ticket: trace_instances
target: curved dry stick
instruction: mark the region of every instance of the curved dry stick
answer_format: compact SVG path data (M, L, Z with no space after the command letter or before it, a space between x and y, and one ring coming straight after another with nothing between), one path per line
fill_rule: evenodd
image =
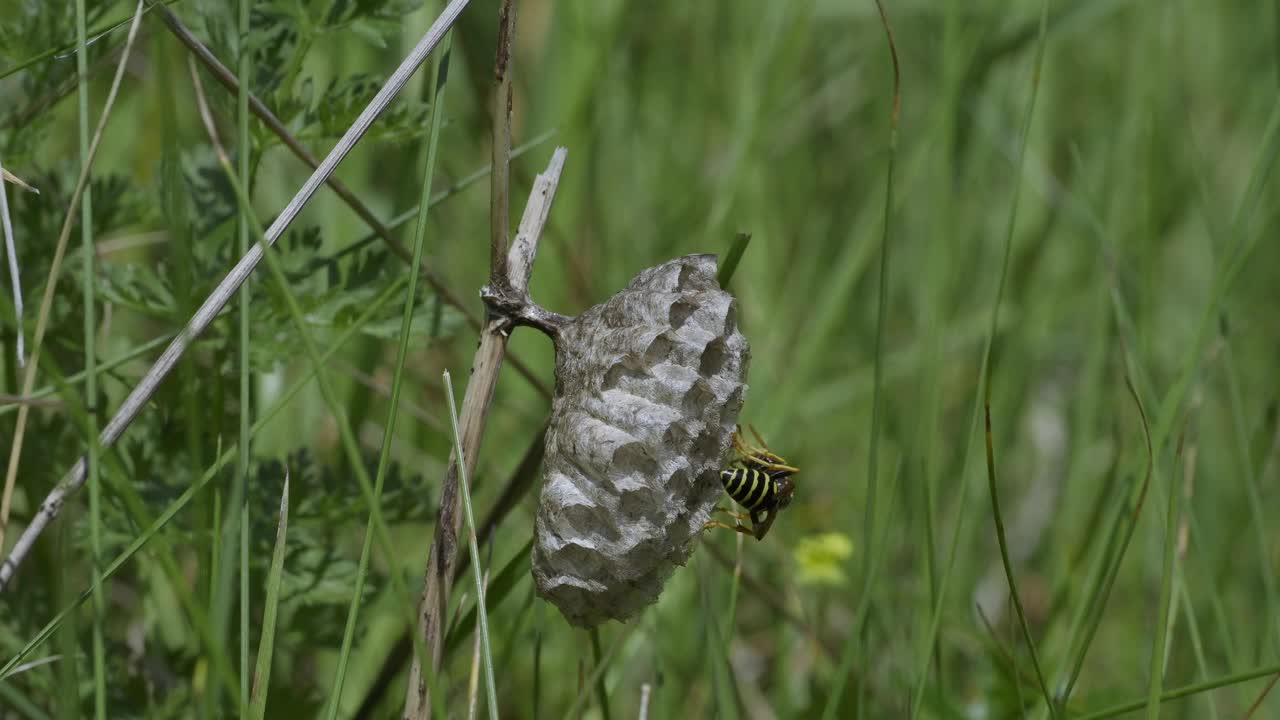
M272 245L399 92L452 26L470 0L453 0L441 13L413 49L268 229L263 243L255 243L212 292L186 325L139 382L101 433L99 441L103 449L110 447L139 414L184 353L232 298L263 257L263 247ZM4 590L38 537L59 512L66 499L84 484L86 463L83 455L46 498L0 568L0 591ZM25 388L22 395L30 395L30 388Z
M31 353L25 368L20 396L26 398L32 395L44 336L71 230L106 125L109 119L140 24L145 0L139 0L119 63L101 115L71 197L70 203L59 235L37 316L37 323L32 342ZM9 457L3 493L0 499L0 548L3 548L18 468L20 461L31 404L23 404L19 409ZM17 563L6 559L0 570L0 591L4 588ZM29 525L9 558L13 558L31 530ZM84 481L84 458L79 461L81 485ZM61 504L60 499L45 524L55 516ZM27 544L34 541L34 535Z

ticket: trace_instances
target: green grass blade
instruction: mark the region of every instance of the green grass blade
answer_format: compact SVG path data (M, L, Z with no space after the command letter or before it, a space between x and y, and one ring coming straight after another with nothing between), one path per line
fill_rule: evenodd
M726 290L751 239L751 233L742 232L737 234L721 265L718 275L718 283L722 289Z
M872 597L871 592L864 592L859 599L836 673L835 688L842 692L846 680L852 670L855 658L859 656L866 658L865 648L862 644L862 637L865 633L865 625L870 616ZM873 584L883 564L888 546L888 533L892 528L897 504L890 502L880 539L872 546L874 550L867 550L867 585ZM824 711L824 720L834 717L839 708L839 699L834 691ZM895 498L901 477L902 464L899 462L895 470L888 497ZM860 692L859 701L863 698Z
M31 720L51 720L51 716L10 684L0 682L0 699L6 708Z
M731 577L730 594L725 621L724 633L728 642L732 643L736 630L737 609L741 583L743 549L745 536L740 533L735 533L735 560Z
M1228 399L1239 469L1245 487L1260 567L1268 566L1271 553L1264 513L1265 506L1258 484L1258 478L1248 445L1248 427L1244 419L1243 402L1232 344L1229 340L1223 344L1223 372L1227 381ZM1280 639L1275 633L1277 629L1276 613L1280 611L1275 576L1270 572L1260 572L1264 596L1266 623L1264 637L1273 642Z
M594 682L597 699L603 720L611 720L605 678L603 673L597 673ZM597 667L601 667L603 659L599 637L599 627L592 627L589 632L592 649L592 657Z
M989 374L985 386L985 444L988 485L1001 560L1008 585L1011 601L1017 617L1023 640L1027 645L1036 679L1051 716L1056 717L1057 711L1041 665L1038 652L1027 620L1010 558L1004 521L1000 506L992 436L991 405L991 378Z
M1060 694L1061 702L1070 701L1071 693L1082 669L1089 648L1101 622L1102 616L1119 572L1125 554L1131 542L1143 509L1154 472L1155 462L1152 436L1144 406L1133 384L1126 375L1126 385L1138 410L1146 444L1147 462L1143 480L1129 515L1130 519L1119 547L1116 551L1101 585L1096 588L1091 604L1095 608L1084 632L1083 639L1069 664L1070 670L1067 681Z
M408 280L400 327L399 343L393 373L386 421L373 490L375 501L380 504L386 476L388 471L412 327L418 283L421 274L415 270L422 265L433 177L436 163L439 133L443 120L444 85L446 80L452 33L442 40L431 65L431 111L428 142L422 182L422 199L414 241L412 262L406 269ZM327 720L335 720L339 709L373 544L373 520L371 511L361 549L353 592L326 714Z
M992 307L990 326L983 347L978 376L978 392L975 398L969 432L961 467L961 474L967 471L969 454L983 401L992 347L998 327L1000 306L1004 294L1022 186L1021 180L1043 65L1048 17L1048 0L1041 3L1040 20L1032 76L1033 80L1025 111L1017 158L1014 164L1015 175L1019 180L1015 182L1006 229L1003 256L995 300ZM923 704L923 695L928 683L928 671L936 646L942 611L954 567L955 555L963 527L968 495L961 482L958 514L947 561L929 629L928 648L918 676L918 683L911 707L911 718L918 717Z
M699 577L702 614L702 627L707 636L710 656L707 663L710 667L711 682L714 694L714 704L718 717L732 720L741 716L734 672L729 656L729 651L721 634L719 624L710 595L710 582L701 571Z
M67 720L81 720L81 674L78 659L81 650L79 642L82 622L77 613L71 613L66 624L57 631L57 649L64 662L55 664L57 701L54 706L58 717ZM76 555L71 548L69 523L61 523L56 530L54 551L56 560L68 565L73 562ZM70 594L70 578L63 572L53 578L53 594L56 603L65 604Z
M1159 698L1160 703L1183 698L1209 691L1280 673L1280 665L1270 665L1248 671L1164 691ZM1123 703L1079 716L1073 720L1105 720L1141 710L1149 704L1149 698L1144 698Z
M563 716L564 720L571 720L580 716L580 711L590 694L591 690L603 675L617 651L629 638L632 633L640 624L634 622L625 626L597 664L591 675L587 678L580 692L578 692L575 699ZM535 692L534 706L536 709L538 696ZM535 709L533 715L536 719L538 715ZM737 717L736 714L730 717Z
M254 720L264 720L269 687L280 592L287 539L289 504L289 474L287 467L281 496L277 534L266 586L265 604L250 704L250 717Z
M1184 573L1179 577L1178 590L1182 599L1182 607L1185 615L1198 673L1202 680L1208 680L1210 677L1201 634ZM1209 711L1209 715L1212 720L1218 720L1219 716L1217 704L1212 694L1205 696Z
M84 361L86 379L85 392L88 399L88 436L86 460L86 471L89 493L89 528L91 565L95 576L100 575L102 564L102 531L101 482L99 465L96 350L96 259L92 205L92 182L84 186L81 202L81 246L83 265L82 286ZM85 0L75 0L75 13L77 39L76 60L78 83L78 134L80 161L83 169L90 163L90 132L86 13ZM107 717L104 625L106 609L101 583L95 582L92 600L92 661L94 688L94 717L103 720Z
M497 574L491 578L485 595L486 611L492 613L510 593L518 582L528 575L528 564L533 544L531 536L521 549ZM470 634L476 625L476 608L472 607L455 625L455 630L446 638L444 656L450 656Z
M1025 166L1033 119L1041 82L1046 46L1049 12L1049 0L1043 0L1040 13L1036 51L1032 72L1032 84L1024 114L1017 157L1014 167L1016 175L1006 230L1002 263L995 301L992 308L992 319L982 364L986 379L982 379L986 426L985 439L989 494L992 502L996 533L1011 600L1019 620L1019 625L1032 660L1034 671L1051 717L1057 718L1057 710L1042 669L1035 643L1025 616L1008 552L1003 521L999 505L991 433L990 407L992 370L990 362L991 349L995 342L1000 309L1006 285L1023 183L1021 179Z
M1175 474L1170 476L1167 488L1168 494L1164 533L1164 542L1159 603L1154 625L1155 638L1152 646L1149 670L1148 703L1146 709L1147 720L1157 720L1160 714L1160 699L1163 689L1166 660L1165 653L1171 629L1170 605L1173 596L1174 570L1181 492ZM1183 454L1180 446L1179 455Z
M1231 222L1232 234L1236 239L1235 251L1226 253L1214 278L1210 299L1199 319L1193 342L1189 343L1182 359L1180 372L1160 406L1153 432L1156 457L1160 457L1202 361L1213 328L1217 323L1222 303L1236 276L1243 267L1256 243L1248 240L1248 229L1280 152L1280 95L1273 105L1246 191L1237 206Z
M959 466L961 470L956 493L959 497L956 512L955 525L953 529L946 562L938 588L937 597L934 602L926 640L926 650L917 675L917 684L911 704L911 720L918 718L923 705L925 691L928 686L929 669L933 662L933 653L940 652L939 636L945 603L953 575L958 549L964 528L970 494L965 485L965 478L969 464L969 458L977 425L980 403L975 401L966 438L965 449Z
M863 544L865 559L863 564L862 605L869 610L875 566L874 531L876 524L880 433L882 409L884 336L889 300L890 239L894 192L894 175L897 152L901 93L900 69L894 37L883 4L878 0L876 4L890 51L894 80L892 110L886 172L878 283L877 316L873 362L874 373L866 483L867 487L863 521ZM866 617L859 613L859 622L850 629L832 691L828 696L823 715L824 720L833 720L842 699L846 679L854 661L854 653L866 657L862 623Z
M477 616L481 639L481 650L485 673L486 692L488 697L488 713L491 720L497 720L499 715L485 600L485 590L476 534L476 528L470 495L470 484L467 476L465 456L460 433L458 416L450 374L446 369L443 374L443 381L449 406L453 435L455 456L459 459L457 465L459 476L459 489L461 493L467 526L469 549L477 599L478 612Z
M252 413L250 358L251 336L251 283L243 283L238 292L239 322L239 446L237 456L236 483L231 496L240 498L239 577L239 667L241 700L240 715L243 719L248 713L246 705L249 697L250 570L249 547L251 541L250 510L246 491L251 453L250 421ZM237 156L240 184L251 198L252 139L249 127L249 87L252 80L252 49L248 43L252 0L238 0L238 76L241 80L237 94ZM238 199L239 211L237 219L237 245L241 256L249 251L251 241L249 216L252 210L245 199Z

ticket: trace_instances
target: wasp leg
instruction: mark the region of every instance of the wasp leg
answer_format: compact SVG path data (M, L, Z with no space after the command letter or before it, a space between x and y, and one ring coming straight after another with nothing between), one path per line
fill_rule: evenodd
M753 526L751 534L759 541L764 539L775 519L777 514L776 510L769 510L767 518L761 518L756 511L751 514Z
M753 425L749 427L756 440L760 443L760 447L752 446L743 441L741 427L738 426L732 437L733 450L738 455L740 464L750 463L758 466L771 473L795 474L799 472L798 468L785 464L785 460L769 449Z
M704 531L714 528L721 528L733 530L742 534L753 535L753 530L742 525L731 525L721 522L713 521L705 524L702 529Z
M771 473L781 473L785 475L789 475L798 473L799 469L795 467L783 464L764 461L759 461L759 464L767 471Z
M736 513L724 507L715 507L712 512L722 512L738 520L747 520L750 516L746 513Z

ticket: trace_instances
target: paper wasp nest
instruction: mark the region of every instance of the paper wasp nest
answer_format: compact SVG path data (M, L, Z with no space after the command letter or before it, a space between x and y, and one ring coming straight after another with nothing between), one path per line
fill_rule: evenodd
M589 627L610 619L624 620L655 601L675 566L685 563L722 490L718 477L744 397L749 348L737 325L735 300L717 284L715 255L695 255L676 259L641 272L623 291L559 327L556 339L556 390L546 442L545 475L538 512L532 565L538 593L557 606L572 624Z

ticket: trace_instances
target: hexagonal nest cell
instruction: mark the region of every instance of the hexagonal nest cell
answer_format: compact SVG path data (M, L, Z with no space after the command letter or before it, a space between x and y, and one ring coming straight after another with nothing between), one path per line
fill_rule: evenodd
M656 600L675 567L686 562L701 529L723 491L717 474L724 464L744 397L750 347L736 325L736 301L717 284L715 255L691 255L640 272L627 287L607 301L558 326L556 333L556 389L548 434L532 564L537 590L575 625L590 627L607 620L625 620Z

